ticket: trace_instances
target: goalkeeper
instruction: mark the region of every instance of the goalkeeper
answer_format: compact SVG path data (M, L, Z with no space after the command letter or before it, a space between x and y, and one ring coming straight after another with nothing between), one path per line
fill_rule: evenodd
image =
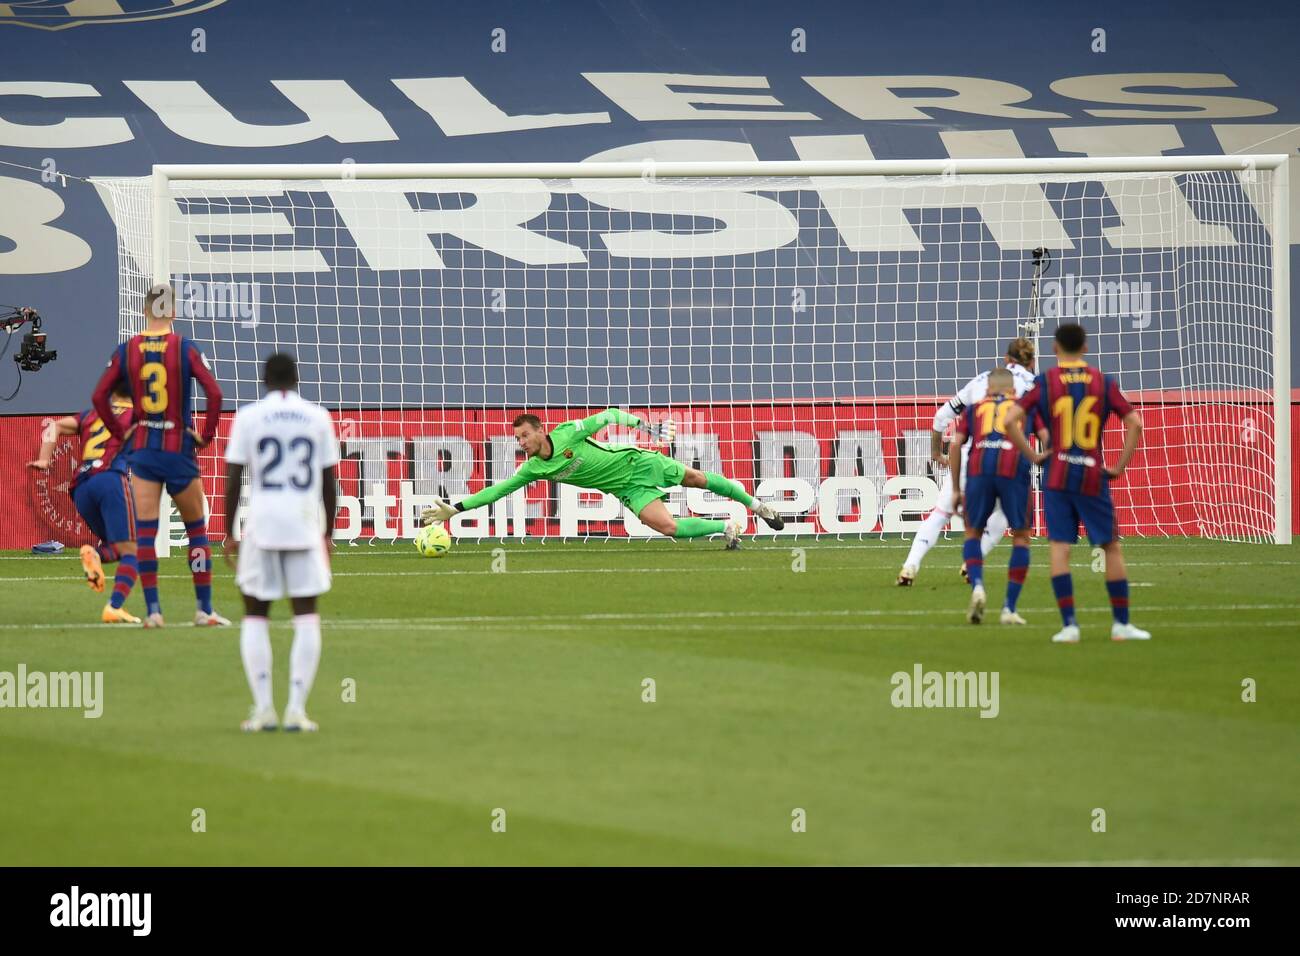
M726 536L728 550L737 548L745 526L740 522L691 517L673 518L663 500L667 489L675 486L702 488L745 505L774 530L781 530L785 523L769 503L756 502L740 485L719 474L692 469L659 452L628 445L610 445L594 441L591 436L612 424L636 428L665 446L675 438L676 426L671 420L652 426L626 411L611 408L583 419L567 422L547 433L537 415L520 414L512 423L519 446L529 456L512 477L487 487L454 505L441 501L422 511L421 523L445 522L457 513L487 505L537 480L561 482L614 495L645 524L661 534L677 538L696 538L720 533Z

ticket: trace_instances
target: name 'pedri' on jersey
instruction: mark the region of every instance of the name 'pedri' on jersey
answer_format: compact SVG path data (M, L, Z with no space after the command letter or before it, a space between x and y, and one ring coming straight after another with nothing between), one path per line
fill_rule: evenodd
M136 428L130 439L129 450L148 449L194 455L195 443L189 432L192 408L192 382L198 382L205 394L207 405L201 436L209 443L216 433L221 411L222 392L203 355L193 341L173 332L139 334L120 344L114 351L94 393L94 405L116 438L122 438L114 422L109 422L109 397L116 383L126 382L132 395Z
M263 550L302 550L320 546L324 530L321 520L323 470L339 464L340 452L332 421L327 410L305 399L293 390L274 390L257 401L238 410L233 421L226 450L226 462L246 466L249 481L244 532Z
M1082 361L1067 361L1037 377L1033 388L1017 401L1028 412L1034 408L1050 430L1050 456L1044 464L1043 487L1048 490L1095 496L1103 493L1105 475L1102 444L1105 426L1111 415L1122 419L1133 411L1133 406L1121 392L1116 380Z

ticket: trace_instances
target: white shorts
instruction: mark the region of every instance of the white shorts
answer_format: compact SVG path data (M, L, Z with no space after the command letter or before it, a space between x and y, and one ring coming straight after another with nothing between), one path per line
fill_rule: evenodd
M935 509L944 514L951 516L954 512L953 485L950 471L945 470L939 489Z
M284 598L315 597L330 590L331 573L323 542L316 547L298 550L261 549L250 535L241 542L237 561L236 582L242 594L265 602Z

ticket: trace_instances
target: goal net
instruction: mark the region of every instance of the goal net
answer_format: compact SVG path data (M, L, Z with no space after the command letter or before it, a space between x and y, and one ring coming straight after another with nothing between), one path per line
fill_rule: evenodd
M996 365L1011 340L1023 335L1041 347L1040 371L1052 365L1051 332L1062 321L1080 321L1089 332L1090 358L1135 401L1147 423L1142 448L1114 492L1122 533L1281 541L1289 538L1289 368L1284 157L996 161L423 167L158 167L152 177L96 180L119 231L120 335L140 331L143 293L156 277L175 283L179 329L199 342L224 389L227 412L259 398L261 362L275 350L297 356L303 395L333 411L342 444L339 538L411 538L419 511L434 495L456 500L513 473L519 460L510 420L531 411L552 425L613 406L679 424L671 455L691 466L724 473L786 513L785 535L897 536L910 531L935 503L938 466L929 460L931 420L937 407L973 376ZM458 537L638 537L651 533L613 497L544 483L454 520ZM666 499L676 515L742 516L737 505L701 489L676 489ZM218 441L200 455L215 530L219 535L226 417ZM1121 433L1114 422L1104 437L1109 461L1118 453ZM634 434L610 431L602 441L644 443Z

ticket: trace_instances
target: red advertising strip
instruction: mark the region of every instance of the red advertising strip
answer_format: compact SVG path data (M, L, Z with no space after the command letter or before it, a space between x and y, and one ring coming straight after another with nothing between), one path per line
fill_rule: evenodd
M1272 405L1263 401L1228 405L1154 401L1139 405L1146 426L1144 444L1123 479L1112 486L1122 533L1155 536L1259 533L1272 524ZM922 399L815 404L742 404L670 409L630 409L652 421L672 416L679 424L678 454L686 456L681 436L694 436L701 467L718 467L753 493L756 479L781 478L805 481L814 494L820 482L847 474L883 478L922 472L930 422L938 400ZM455 462L443 451L422 466L426 485L454 476L467 494L506 476L513 467L507 446L491 444L511 439L511 419L524 409L427 409L423 410L346 410L333 413L346 457L339 468L342 494L362 501L360 536L374 534L373 485L379 481L394 498L415 475L415 449L454 447L472 460ZM0 479L10 491L0 522L0 549L23 549L52 538L72 547L91 540L67 493L77 454L75 438L61 439L48 474L25 466L39 450L42 427L55 415L0 417ZM224 482L223 452L232 414L225 414L215 444L201 455L203 481L212 512L209 532L220 538L226 531L220 512ZM532 488L527 499L538 504L528 534L560 534L548 487ZM550 425L585 416L598 408L547 409L541 416ZM1114 422L1104 435L1105 458L1112 462L1121 446L1122 431ZM1300 403L1294 404L1291 417L1292 448L1300 447ZM618 523L583 525L583 534L623 533ZM1292 501L1300 500L1300 463L1292 469ZM814 530L823 530L814 506L807 518ZM635 441L637 436L621 434L608 440ZM1293 531L1300 532L1300 513L1293 513Z

